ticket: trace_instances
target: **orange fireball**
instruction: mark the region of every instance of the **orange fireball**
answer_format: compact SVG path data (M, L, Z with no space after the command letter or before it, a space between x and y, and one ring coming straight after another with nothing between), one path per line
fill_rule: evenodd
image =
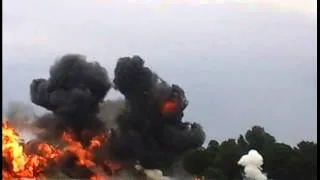
M174 114L177 113L178 107L177 108L177 103L171 100L166 101L163 105L162 108L162 110L161 111L164 116L169 116Z
M21 178L34 178L42 172L47 164L47 159L41 156L35 155L25 155L23 147L20 143L21 139L15 129L8 126L8 122L4 122L2 125L2 155L3 161L5 161L10 168L2 171L2 175L4 179Z
M24 147L21 143L21 140L17 131L13 128L8 126L8 122L3 122L2 127L2 156L4 163L2 164L6 167L2 169L2 178L6 180L13 179L22 179L26 178L33 179L40 179L43 172L52 164L56 162L67 152L74 154L77 158L76 165L88 168L95 174L88 179L93 180L98 180L109 179L100 169L101 164L96 164L93 151L97 148L101 147L102 143L106 141L107 136L104 134L99 135L92 138L88 147L84 147L80 142L74 139L71 132L64 132L62 135L62 140L66 143L65 146L58 149L51 145L44 142L34 144L36 148L33 151L34 154L26 154ZM109 163L104 165L106 165L114 171L123 166L120 164Z

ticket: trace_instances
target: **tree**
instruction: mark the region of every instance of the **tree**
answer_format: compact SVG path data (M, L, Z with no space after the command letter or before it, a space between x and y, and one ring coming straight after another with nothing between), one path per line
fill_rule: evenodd
M205 149L199 149L188 152L184 157L183 166L186 171L194 175L202 175L206 168L207 169L209 167L212 162L211 161L212 158L209 155Z
M304 179L308 179L313 180L317 179L317 144L312 142L304 141L300 141L302 142L298 143L296 148L294 148L294 155L292 158L292 171L295 177L298 177Z
M265 147L264 152L263 150L264 163L263 168L264 166L264 171L268 173L268 177L270 178L279 179L287 179L291 172L290 165L291 158L293 155L293 150L290 146L283 143L275 143L275 144Z
M209 160L210 158L211 166L213 162L219 149L219 142L218 142L215 140L211 140L208 145L208 146L206 150L208 155Z
M264 147L269 146L275 143L276 141L274 137L269 134L270 133L265 132L264 128L263 128L259 126L255 126L251 128L253 129L247 131L245 135L245 138L249 145L249 149L254 149L258 151L259 152L263 151Z
M223 142L222 142L216 155L213 165L213 167L220 169L227 178L231 180L237 177L240 177L241 168L237 165L237 162L240 158L242 154L241 155L241 150L234 139L229 139Z
M210 140L208 144L208 148L211 149L218 150L219 146L219 142L215 140Z
M214 168L211 166L209 167L204 171L203 175L208 178L211 179L226 180L228 180L228 178L223 172L221 169Z
M249 145L248 143L243 136L244 135L240 135L237 141L238 145L241 150L242 154L244 154L249 151Z
M237 140L231 139L224 141L220 144L215 140L211 140L206 148L196 150L188 153L184 158L184 166L186 170L194 175L204 176L209 179L229 180L242 179L241 173L243 169L237 163L241 156L247 153L251 149L255 149L263 156L264 160L263 171L267 173L268 178L272 179L309 180L317 180L317 143L302 141L298 143L296 147L292 147L284 143L277 143L275 138L264 130L265 129L259 126L254 126L243 135L240 135Z

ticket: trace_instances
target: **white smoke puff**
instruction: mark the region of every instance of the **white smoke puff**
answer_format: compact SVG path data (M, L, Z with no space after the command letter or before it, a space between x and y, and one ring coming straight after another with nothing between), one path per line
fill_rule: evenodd
M255 150L250 150L248 154L242 156L238 162L238 165L240 165L244 167L245 177L249 179L256 180L267 180L267 176L263 173L261 172L262 170L261 166L263 165L263 157Z
M162 171L158 170L155 170L148 169L144 170L144 172L148 178L149 178L153 180L160 180L163 176L163 175Z
M263 157L255 150L250 150L248 154L241 157L241 158L238 163L238 164L243 166L252 165L256 167L262 168L261 167L263 164Z
M135 168L139 171L143 171L147 178L147 179L152 180L172 180L174 179L167 176L163 176L163 172L161 170L155 169L146 169L144 168L140 165L136 165Z

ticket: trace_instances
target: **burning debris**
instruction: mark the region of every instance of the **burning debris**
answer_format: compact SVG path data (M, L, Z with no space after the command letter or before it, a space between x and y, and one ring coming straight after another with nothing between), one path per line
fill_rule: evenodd
M122 169L133 167L139 160L141 167L149 169L166 169L183 153L190 149L197 148L203 144L206 135L199 124L183 122L183 110L187 107L188 103L183 90L177 85L170 85L144 65L144 61L139 56L120 58L115 69L114 87L124 95L125 99L110 111L99 112L100 107L107 93L112 86L106 70L97 63L87 62L84 56L78 55L65 55L51 67L49 79L35 79L31 84L30 89L31 101L35 104L50 110L53 114L47 114L37 119L32 126L41 129L34 139L23 144L19 144L19 134L6 123L3 123L3 157L4 161L3 178L7 179L18 178L30 178L51 177L54 172L62 173L70 178L87 179L107 179L114 176ZM161 171L143 169L148 176L157 175L157 177L164 177ZM108 108L104 104L101 109Z
M78 141L75 140L72 134L68 132L64 132L61 137L61 140L64 144L64 146L55 146L41 140L36 140L30 141L25 144L21 143L19 133L13 128L9 127L8 122L4 122L2 127L3 135L2 137L3 147L2 155L4 160L3 178L7 179L18 178L33 178L37 177L41 174L51 174L50 170L57 168L70 177L77 178L81 178L85 177L89 179L105 179L109 176L105 173L108 172L100 169L103 168L109 168L108 170L112 172L120 168L122 166L118 166L109 162L101 162L95 158L95 151L100 147L107 137L103 134L93 137L90 141L90 146L85 147Z
M52 146L45 144L39 144L37 149L40 155L28 155L24 152L24 148L20 141L21 140L18 134L15 129L9 127L7 122L2 123L2 155L3 163L2 176L4 179L21 178L32 178L37 177L40 173L44 171L44 168L48 165L49 161L54 160L58 153L51 151Z

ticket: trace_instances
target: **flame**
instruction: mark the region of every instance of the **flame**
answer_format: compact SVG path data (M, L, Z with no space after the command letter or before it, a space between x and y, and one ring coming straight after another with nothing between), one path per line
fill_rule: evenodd
M89 180L106 180L106 177L102 175L94 175L90 177Z
M87 148L83 147L83 145L79 142L74 140L71 133L64 132L62 136L62 139L68 144L64 149L64 151L67 151L72 153L77 156L77 165L82 166L84 166L97 173L89 178L91 180L103 180L107 178L103 173L99 172L99 168L95 162L94 163L94 159L93 150L101 146L102 141L105 139L105 135L101 134L100 136L96 136L91 139L90 144Z
M177 112L177 103L171 100L166 101L163 105L162 108L162 110L161 111L163 115L171 115Z
M3 159L8 165L7 169L3 168L2 173L3 179L26 178L39 179L41 174L50 165L49 161L54 163L58 161L61 156L66 152L74 154L77 158L76 165L85 167L91 170L95 174L88 179L93 180L104 180L108 178L103 172L99 166L95 163L93 151L97 148L101 147L102 143L104 143L106 139L106 135L104 134L99 135L92 138L88 147L84 147L80 142L75 140L70 132L64 132L61 138L66 144L66 146L62 148L57 148L49 144L45 143L37 144L36 149L36 154L28 155L24 152L24 147L20 142L21 140L17 131L9 126L7 121L2 123L2 144L3 146L2 151L2 155ZM102 165L109 167L112 171L112 172L122 167L121 164L117 164L109 162Z
M64 132L62 136L62 139L69 144L65 147L65 151L67 151L71 152L76 155L78 159L77 164L81 166L86 166L87 168L91 168L96 166L95 162L93 160L93 156L92 151L93 149L101 146L101 142L98 140L101 139L104 137L103 135L99 137L99 136L94 137L90 142L90 144L88 148L84 148L80 142L74 140L72 136L72 134Z
M44 156L38 155L27 155L24 153L24 149L20 142L21 140L18 133L15 129L8 126L8 122L4 122L2 125L2 158L7 164L8 162L9 170L2 170L2 176L4 179L21 178L33 178L37 176L42 172L47 165L49 160L56 158L58 153L52 146L44 144L40 144L38 148L39 152Z

